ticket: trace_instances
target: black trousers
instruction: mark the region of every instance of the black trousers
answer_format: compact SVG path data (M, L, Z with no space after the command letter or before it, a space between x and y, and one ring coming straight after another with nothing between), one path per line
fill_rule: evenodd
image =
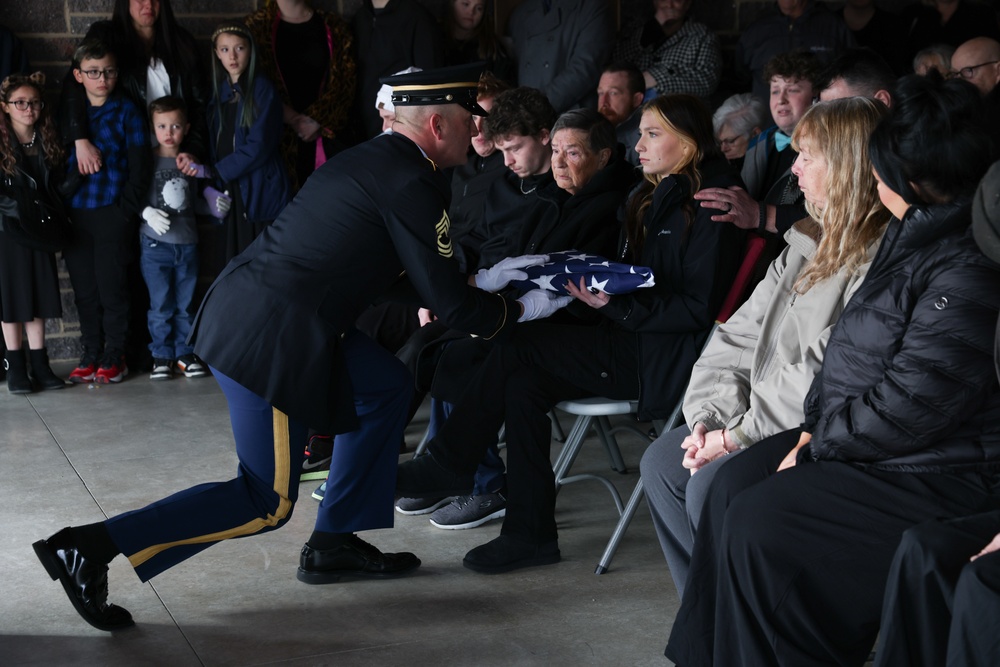
M903 665L914 667L953 667L994 666L1000 664L1000 552L994 552L970 562L970 557L976 554L1000 532L1000 510L947 520L933 519L908 530L904 534L891 566L882 615L882 622L875 663L876 667Z
M990 500L990 480L980 473L913 473L887 472L844 462L802 462L788 470L775 474L776 466L799 438L796 430L767 438L718 470L697 533L685 592L665 655L680 665L863 665L876 638L889 567L904 530L932 516L953 517L977 511Z
M540 322L519 327L512 341L492 349L444 426L429 444L430 453L447 468L473 474L501 425L506 424L508 503L502 533L540 544L556 539L554 475L550 458L551 423L546 413L559 401L595 395L618 399L635 399L639 393L636 335L608 326L581 327Z
M94 209L73 209L71 215L75 228L75 236L73 244L64 249L63 253L73 290L80 321L82 344L88 352L99 356L104 348L124 352L127 338L129 319L129 288L127 267L135 258L139 247L131 242L136 238L136 223L113 205Z

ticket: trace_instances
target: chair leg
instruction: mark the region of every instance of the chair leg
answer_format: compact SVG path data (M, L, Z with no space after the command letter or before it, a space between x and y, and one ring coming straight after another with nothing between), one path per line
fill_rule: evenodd
M574 462L589 431L594 418L590 416L580 415L576 421L554 465L556 487L560 487L560 482Z
M620 473L626 473L627 469L616 440L613 434L611 433L612 429L608 416L598 416L596 419L596 429L602 441L609 456L611 468Z
M429 442L430 436L430 426L428 425L424 432L423 436L418 444L412 458L416 458L426 453L426 450Z
M595 570L595 574L600 575L606 573L622 538L636 512L639 504L644 497L643 479L640 477L611 537L602 556Z
M562 427L554 410L550 410L548 413L552 426L553 435L552 436L555 441L560 442L565 442L566 438L566 435Z

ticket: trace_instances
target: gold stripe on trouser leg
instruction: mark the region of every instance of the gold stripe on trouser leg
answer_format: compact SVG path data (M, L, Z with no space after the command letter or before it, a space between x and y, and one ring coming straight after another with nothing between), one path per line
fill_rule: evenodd
M290 514L292 504L288 497L290 469L290 440L288 415L272 407L273 416L274 478L273 489L280 499L276 513L262 518L256 518L242 525L226 530L167 543L154 545L132 555L129 560L133 567L137 567L151 558L168 549L183 545L220 541L253 534L267 527L275 525Z

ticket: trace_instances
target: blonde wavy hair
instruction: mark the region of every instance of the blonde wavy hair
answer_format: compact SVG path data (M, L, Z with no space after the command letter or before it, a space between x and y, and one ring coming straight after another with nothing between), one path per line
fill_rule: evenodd
M792 146L797 152L806 149L823 157L828 165L825 179L826 205L821 209L807 201L806 210L823 230L815 255L801 272L795 284L795 290L801 294L844 269L852 272L860 265L870 244L880 237L891 215L880 201L868 151L869 136L888 109L880 102L869 98L851 97L817 104L810 108L796 126L792 138Z

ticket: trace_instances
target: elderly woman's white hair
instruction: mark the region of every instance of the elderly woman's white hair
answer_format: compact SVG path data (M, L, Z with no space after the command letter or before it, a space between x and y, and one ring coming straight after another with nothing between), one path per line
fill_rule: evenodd
M724 126L728 125L731 131L740 136L749 135L754 128L763 128L770 125L768 111L762 101L748 93L744 93L731 96L726 99L713 115L713 130L717 137Z

